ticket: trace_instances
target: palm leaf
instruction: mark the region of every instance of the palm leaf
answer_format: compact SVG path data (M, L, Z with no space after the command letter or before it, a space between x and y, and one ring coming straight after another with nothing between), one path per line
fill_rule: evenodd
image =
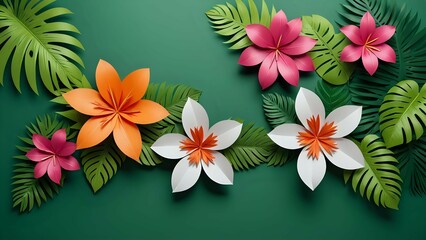
M355 192L359 190L360 195L363 197L365 196L369 201L373 200L376 205L387 208L398 209L401 193L401 188L400 184L402 181L400 177L400 173L397 167L398 162L394 157L392 152L386 148L385 144L375 135L367 135L362 141L361 143L356 142L363 154L365 159L365 164L364 168L353 171L345 171L345 177L346 183L352 176L352 187Z
M11 77L16 88L20 91L21 72L25 69L25 74L29 85L34 92L38 94L37 85L38 75L45 86L52 94L60 95L64 87L70 89L74 87L86 87L90 86L89 82L84 78L82 72L79 68L84 66L82 59L76 54L75 49L83 49L82 44L72 35L79 33L78 29L69 23L56 21L57 18L70 14L69 10L61 7L47 8L55 0L3 0L3 4L0 7L0 57L0 84L3 84L5 73L5 69L8 62L11 61Z
M281 166L285 164L289 160L297 158L299 151L295 150L290 150L282 148L276 145L275 144L275 148L274 148L269 152L271 153L268 158L267 160L268 164L268 166Z
M265 114L267 120L271 127L274 128L282 124L287 123L294 123L298 121L296 116L295 107L295 103L292 98L275 93L271 93L263 95L263 107Z
M241 49L252 45L252 43L246 34L245 27L249 24L261 24L269 27L271 19L276 12L273 6L270 14L265 1L262 1L262 7L260 16L254 0L248 0L249 9L241 0L236 0L236 7L229 3L225 5L218 5L206 12L206 14L215 29L218 29L216 33L223 36L232 36L229 40L223 43L229 44L233 44L229 49Z
M313 15L311 16L303 16L302 19L303 24L302 33L305 35L317 40L317 42L313 49L308 53L314 63L317 74L323 79L331 84L338 85L345 84L350 78L354 70L354 64L340 61L340 54L345 46L349 45L350 42L343 33L336 33L331 23L326 19L318 15Z
M316 94L320 97L324 105L327 114L339 107L350 104L351 100L350 91L349 85L347 84L337 86L335 85L330 84L325 81L319 80L315 89Z

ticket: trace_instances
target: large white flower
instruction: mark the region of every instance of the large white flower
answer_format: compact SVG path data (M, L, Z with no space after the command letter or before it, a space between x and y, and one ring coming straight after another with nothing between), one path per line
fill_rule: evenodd
M210 179L220 184L229 185L233 185L233 171L232 166L225 156L217 151L225 149L232 145L240 135L242 128L242 124L232 120L228 120L220 121L209 129L209 121L207 113L203 107L197 102L189 97L182 111L182 122L185 132L189 138L180 134L166 134L159 138L150 148L163 157L170 159L181 159L174 168L172 175L172 186L173 192L179 192L184 191L192 187L197 181L201 173L202 168Z
M296 149L303 148L297 161L297 168L299 176L308 187L313 190L317 187L325 175L326 169L325 156L331 162L339 168L351 170L364 167L364 157L358 146L350 140L343 138L355 130L361 119L362 111L362 107L351 105L343 106L338 108L333 111L325 118L325 109L321 100L316 94L309 90L301 88L296 96L295 107L296 113L303 126L296 124L282 124L274 129L268 135L275 143L284 148L289 149Z

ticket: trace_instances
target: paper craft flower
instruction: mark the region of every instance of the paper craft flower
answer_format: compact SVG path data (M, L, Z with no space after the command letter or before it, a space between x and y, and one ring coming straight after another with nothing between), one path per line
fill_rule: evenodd
M345 34L352 43L344 48L341 54L341 60L345 62L352 62L356 61L360 58L362 58L362 62L365 68L370 75L373 75L376 71L378 67L378 58L386 62L395 63L396 61L396 55L393 49L388 44L384 43L389 40L395 33L395 26L384 25L377 28L374 19L368 11L362 17L359 28L353 25L349 25L341 28L341 32Z
M272 131L268 135L275 143L284 148L289 149L296 149L303 148L299 156L297 163L297 168L299 175L305 184L313 190L317 187L325 175L326 169L325 157L337 167L350 170L355 169L362 168L364 164L364 158L362 153L356 144L350 140L343 138L352 132L358 125L361 119L362 111L362 107L350 105L340 107L332 111L325 119L325 109L320 99L316 94L309 90L301 88L296 98L295 105L297 115L303 126L296 124L283 124L277 127Z
M225 185L229 185L233 184L233 170L231 165L225 156L217 151L225 149L232 145L240 135L242 128L242 124L232 120L228 120L220 121L209 129L209 118L204 108L197 102L188 97L182 113L182 122L185 132L189 137L179 134L166 134L159 138L150 148L163 157L170 159L181 159L177 164L172 173L172 186L173 192L179 192L184 191L192 187L197 181L201 173L202 168L207 176L217 183Z
M98 144L108 137L112 132L115 141L119 149L126 155L136 161L139 161L139 157L142 149L142 141L139 129L136 124L151 124L160 121L169 115L168 111L158 103L148 100L141 100L147 89L149 82L149 69L147 68L137 70L131 73L122 81L114 68L107 61L100 60L96 70L96 82L99 92L92 89L79 88L63 94L66 101L76 110L81 113L92 116L83 126L80 131L77 140L77 149L89 148Z
M26 155L27 158L37 163L34 169L34 177L38 179L45 175L47 173L50 179L54 182L59 185L62 175L61 168L70 171L74 171L80 169L79 163L72 155L76 149L76 143L66 141L66 133L65 129L60 129L53 134L51 140L39 134L33 134L32 140L36 148L29 151Z
M272 19L269 29L260 24L251 24L246 27L247 35L254 45L247 48L242 52L238 64L245 66L252 66L261 64L258 76L259 82L263 90L272 85L278 77L278 73L291 85L297 86L299 79L299 71L314 71L315 68L311 58L306 53L315 46L317 41L306 36L299 36L302 28L302 22L300 18L294 19L288 22L285 13L281 10Z

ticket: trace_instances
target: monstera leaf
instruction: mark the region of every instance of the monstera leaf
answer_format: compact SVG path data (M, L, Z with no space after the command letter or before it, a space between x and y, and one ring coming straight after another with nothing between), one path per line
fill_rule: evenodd
M333 85L321 80L319 80L315 89L316 94L320 97L324 105L327 114L339 107L350 104L351 100L349 85L348 84L340 85L339 86Z
M275 93L271 93L269 94L263 95L263 107L265 114L267 120L271 127L274 128L282 124L287 123L296 123L298 120L296 116L294 100L292 98Z
M418 84L412 80L405 80L400 82L390 89L388 93L385 97L382 105L379 110L380 114L380 129L385 143L388 148L408 143L415 139L419 139L423 134L423 126L426 125L426 84L419 90Z
M260 16L254 0L248 0L249 10L242 0L236 0L236 7L228 3L225 5L218 5L206 12L206 14L213 25L213 28L218 29L216 33L223 36L232 36L226 43L233 44L229 49L241 49L252 45L252 43L246 34L245 27L249 24L261 24L269 27L271 19L276 12L273 6L270 14L267 4L262 0L262 8Z
M332 84L338 85L345 84L350 78L354 70L354 64L340 61L340 54L344 47L350 44L350 41L341 33L336 34L332 24L326 19L318 15L314 15L310 16L303 16L302 19L303 24L302 33L318 41L309 54L313 60L317 74L326 81Z
M5 69L9 60L11 61L11 77L16 88L20 91L21 72L25 72L26 78L29 85L34 92L38 94L37 85L37 79L40 77L45 87L52 93L59 96L65 90L62 88L86 87L90 87L89 83L84 77L79 67L84 67L82 60L74 50L83 48L82 44L72 35L79 32L76 27L68 23L57 21L57 18L67 15L71 13L68 9L58 7L54 8L48 8L50 4L55 1L49 0L22 0L20 1L4 0L0 8L0 83L3 84L5 73Z

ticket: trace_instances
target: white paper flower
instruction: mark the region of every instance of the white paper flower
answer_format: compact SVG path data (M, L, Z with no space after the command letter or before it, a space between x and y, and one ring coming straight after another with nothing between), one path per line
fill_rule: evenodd
M362 107L351 105L343 106L338 108L333 111L325 118L325 109L321 100L316 94L309 90L301 88L298 93L295 103L295 107L296 113L303 126L296 124L282 124L271 131L268 135L275 143L284 148L289 149L296 149L303 148L297 161L297 168L299 176L308 187L313 190L317 187L325 175L326 169L325 157L336 166L343 169L352 170L364 167L364 157L358 146L350 140L343 138L355 130L361 119L362 111Z
M174 168L172 175L172 186L173 192L179 192L184 191L192 187L197 181L201 173L202 168L210 179L220 184L229 185L233 185L233 171L232 166L225 156L217 151L228 148L236 141L240 134L242 129L242 124L232 120L228 120L220 121L209 129L209 121L207 113L203 107L197 102L189 97L182 111L182 122L185 132L189 138L180 134L166 134L159 138L150 148L163 157L170 159L181 159Z

